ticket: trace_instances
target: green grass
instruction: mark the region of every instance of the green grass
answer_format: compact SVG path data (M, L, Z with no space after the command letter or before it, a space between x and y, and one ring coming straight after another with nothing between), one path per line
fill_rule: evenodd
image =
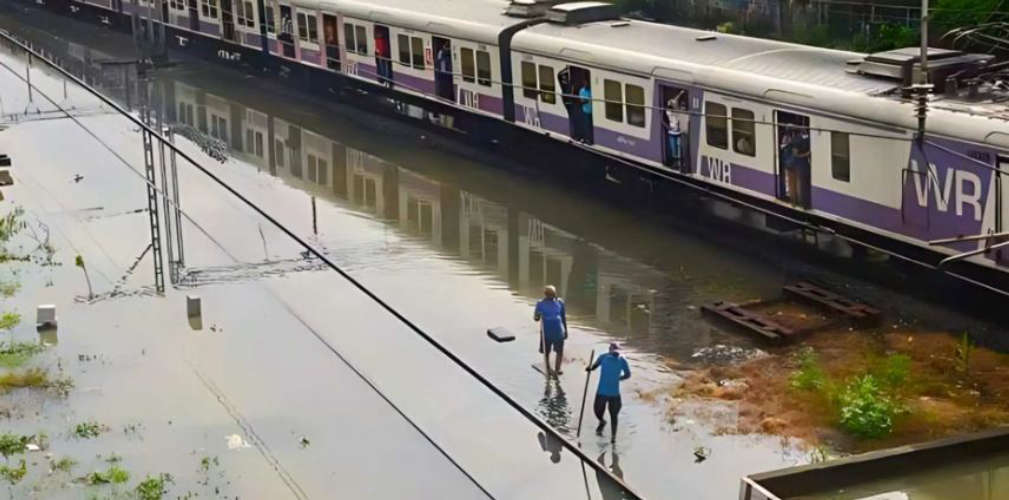
M155 477L149 476L139 483L135 489L136 496L141 500L161 500L167 493L167 485L173 482L173 477L169 474L163 473Z
M56 461L53 465L54 469L60 471L64 472L69 473L77 463L77 461L70 457L63 457Z
M24 371L6 373L0 376L0 394L11 389L24 388L48 388L51 382L46 370L38 368L31 368Z
M790 381L792 387L802 390L820 390L825 389L828 384L828 379L819 362L819 358L812 348L804 348L795 355L799 366L797 370L792 373Z
M22 454L24 453L26 444L30 442L33 436L18 435L4 432L6 433L0 434L0 453L6 461L11 456Z
M89 484L93 485L102 484L120 484L128 482L130 477L129 472L116 465L112 465L107 471L96 471L84 476L84 481Z
M8 368L15 368L21 366L35 355L43 351L44 347L40 344L32 342L11 342L0 347L0 366Z
M897 389L911 380L911 358L904 354L892 354L882 359L873 369L872 373L879 381L884 386L891 389Z
M10 330L17 326L21 321L21 315L17 313L11 312L7 312L0 315L0 330L7 331L5 330Z

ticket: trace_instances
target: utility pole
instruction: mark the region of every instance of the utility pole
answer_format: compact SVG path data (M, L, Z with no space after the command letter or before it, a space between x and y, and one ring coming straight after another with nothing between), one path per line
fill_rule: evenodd
M918 138L920 146L924 146L924 138L926 127L926 123L929 95L933 85L929 83L928 64L928 0L922 0L920 29L921 33L920 64L920 73L918 78L918 82L913 85L917 97L916 110L918 121Z

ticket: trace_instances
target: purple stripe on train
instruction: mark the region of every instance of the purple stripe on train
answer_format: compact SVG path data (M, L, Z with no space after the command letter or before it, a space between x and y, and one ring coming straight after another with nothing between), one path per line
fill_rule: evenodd
M405 90L408 90L421 93L428 96L434 97L436 90L434 81L404 73L394 72L393 75L393 79L396 84L402 85Z
M201 19L199 23L200 25L200 30L202 33L214 36L219 36L220 32L220 26L216 23L211 23L204 21Z
M250 45L256 47L261 47L262 36L260 34L248 33L243 34L245 44Z
M301 57L299 58L303 61L308 62L312 64L321 65L321 52L317 50L305 48L301 48L300 53Z

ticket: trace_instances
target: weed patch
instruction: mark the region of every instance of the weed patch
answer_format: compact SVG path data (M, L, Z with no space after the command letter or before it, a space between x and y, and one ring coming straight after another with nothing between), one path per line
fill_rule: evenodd
M7 465L0 466L0 477L12 485L16 484L21 481L27 472L26 461L22 459L18 467L11 467Z
M95 421L86 421L76 425L72 430L72 434L78 438L83 439L87 439L96 438L104 432L108 430L108 427L101 424Z
M25 450L25 446L32 440L33 436L29 436L17 435L9 433L0 434L0 453L4 458L6 460L15 455L23 454Z
M136 496L141 500L158 500L162 499L164 495L167 495L167 488L169 484L173 482L172 476L166 473L162 473L157 476L147 476L144 480L139 483L135 489Z
M884 391L875 377L871 373L855 378L848 383L840 393L838 398L839 402L840 424L846 430L860 437L867 438L877 438L890 434L894 425L894 419L902 410L900 405L892 400Z
M47 370L36 368L32 368L27 370L19 372L12 372L0 375L0 394L12 389L21 388L47 388L51 385Z
M69 457L62 457L57 461L53 464L53 468L59 471L69 473L77 463L73 458Z
M827 378L820 364L819 359L815 351L811 348L807 347L796 353L795 357L798 364L798 369L792 373L790 380L791 386L797 389L806 390L819 390L824 389L827 384Z
M128 471L113 464L107 471L96 471L87 475L82 478L83 482L91 485L108 484L119 484L126 483L129 479L130 475Z
M21 366L35 355L43 351L44 347L38 343L26 342L10 342L0 348L0 366L8 368L15 368Z

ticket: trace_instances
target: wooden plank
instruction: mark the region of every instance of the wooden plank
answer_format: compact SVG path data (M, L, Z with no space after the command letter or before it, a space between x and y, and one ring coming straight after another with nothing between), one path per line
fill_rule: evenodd
M778 323L764 315L747 310L734 303L721 301L701 306L702 313L710 314L757 334L764 338L777 341L783 338L793 336L796 332L792 329Z
M876 318L880 314L879 310L867 305L846 298L828 290L818 287L807 282L801 282L783 287L784 292L798 298L803 299L854 319L865 320Z

